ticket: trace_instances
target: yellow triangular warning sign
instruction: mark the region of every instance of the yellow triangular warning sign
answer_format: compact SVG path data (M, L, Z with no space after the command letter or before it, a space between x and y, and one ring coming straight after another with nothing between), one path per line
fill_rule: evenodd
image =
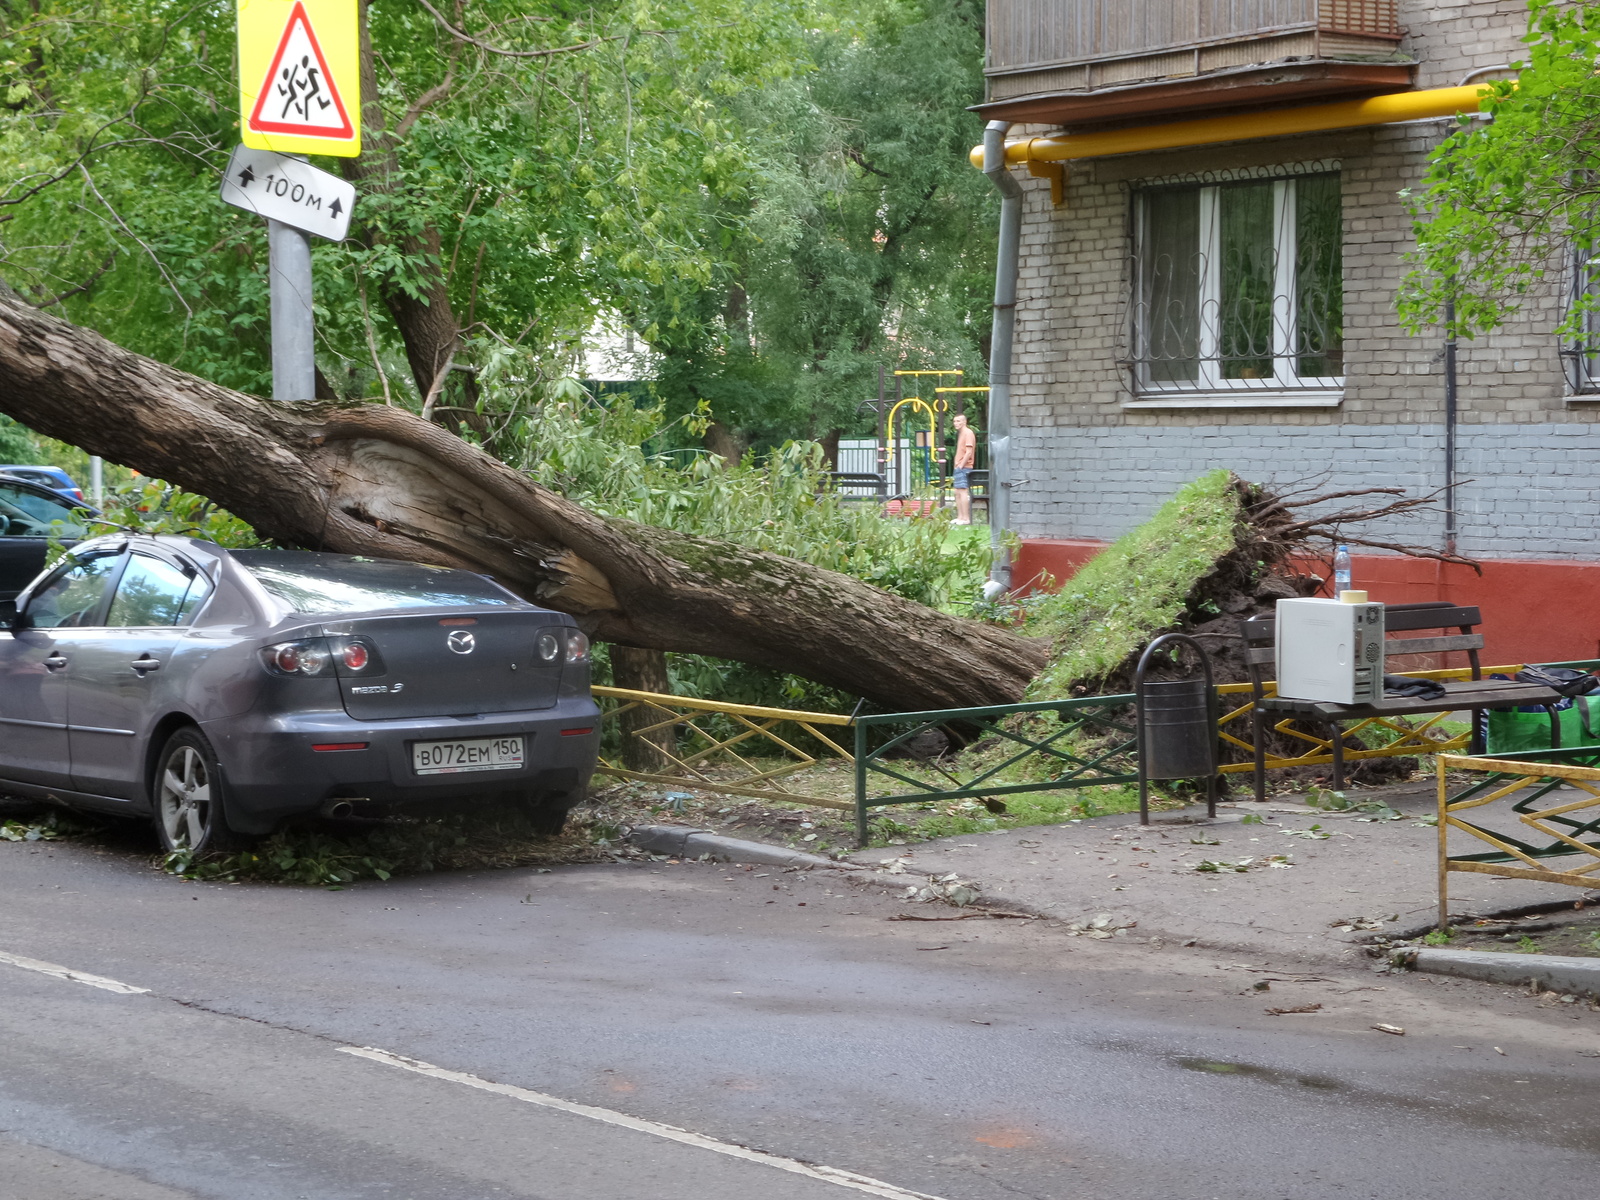
M351 136L352 125L302 3L295 4L259 92L257 102L249 122L251 129L265 133L280 133L343 138Z
M352 156L359 153L359 73L357 9L354 0L239 0L242 139L247 146L278 151Z

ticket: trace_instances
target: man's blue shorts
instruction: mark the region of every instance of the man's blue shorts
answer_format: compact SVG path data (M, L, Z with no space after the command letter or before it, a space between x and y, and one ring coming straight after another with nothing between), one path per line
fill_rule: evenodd
M958 467L953 470L953 485L954 489L966 490L970 489L970 477L972 468Z

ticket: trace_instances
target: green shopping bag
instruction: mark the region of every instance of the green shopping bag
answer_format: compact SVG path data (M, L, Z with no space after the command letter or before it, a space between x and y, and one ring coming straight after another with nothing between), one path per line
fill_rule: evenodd
M1501 711L1487 710L1486 752L1490 754L1504 754L1551 748L1551 727L1548 713L1542 709L1530 712L1515 710ZM1562 749L1600 745L1600 711L1595 710L1600 701L1596 695L1572 696L1572 707L1558 711Z

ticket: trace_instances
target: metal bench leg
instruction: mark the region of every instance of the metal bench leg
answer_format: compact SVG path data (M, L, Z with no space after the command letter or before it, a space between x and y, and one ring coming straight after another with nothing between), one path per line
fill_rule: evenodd
M1469 743L1469 754L1476 756L1485 753L1485 739L1483 731L1484 722L1483 717L1484 709L1471 709L1470 713L1471 723L1471 731Z
M1254 797L1257 802L1264 802L1266 798L1265 785L1265 753L1264 742L1266 734L1262 713L1258 707L1253 709L1251 716L1252 726L1252 738L1254 750Z
M1342 743L1342 727L1339 722L1329 722L1332 733L1333 785L1333 791L1342 791L1344 787L1344 749Z

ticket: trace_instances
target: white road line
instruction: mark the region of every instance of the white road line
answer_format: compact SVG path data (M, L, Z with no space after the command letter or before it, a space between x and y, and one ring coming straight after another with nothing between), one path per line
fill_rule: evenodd
M0 951L0 962L53 977L86 985L119 994L147 994L151 989L134 986L107 978L76 970L63 966Z
M450 1070L372 1047L343 1046L338 1051L427 1076L461 1084L522 1101L668 1139L678 1143L779 1169L889 1200L938 1200L932 1197L842 1169L816 1165L728 1143L701 1134L593 1106L576 1103L516 1086L494 1083L470 1074Z

